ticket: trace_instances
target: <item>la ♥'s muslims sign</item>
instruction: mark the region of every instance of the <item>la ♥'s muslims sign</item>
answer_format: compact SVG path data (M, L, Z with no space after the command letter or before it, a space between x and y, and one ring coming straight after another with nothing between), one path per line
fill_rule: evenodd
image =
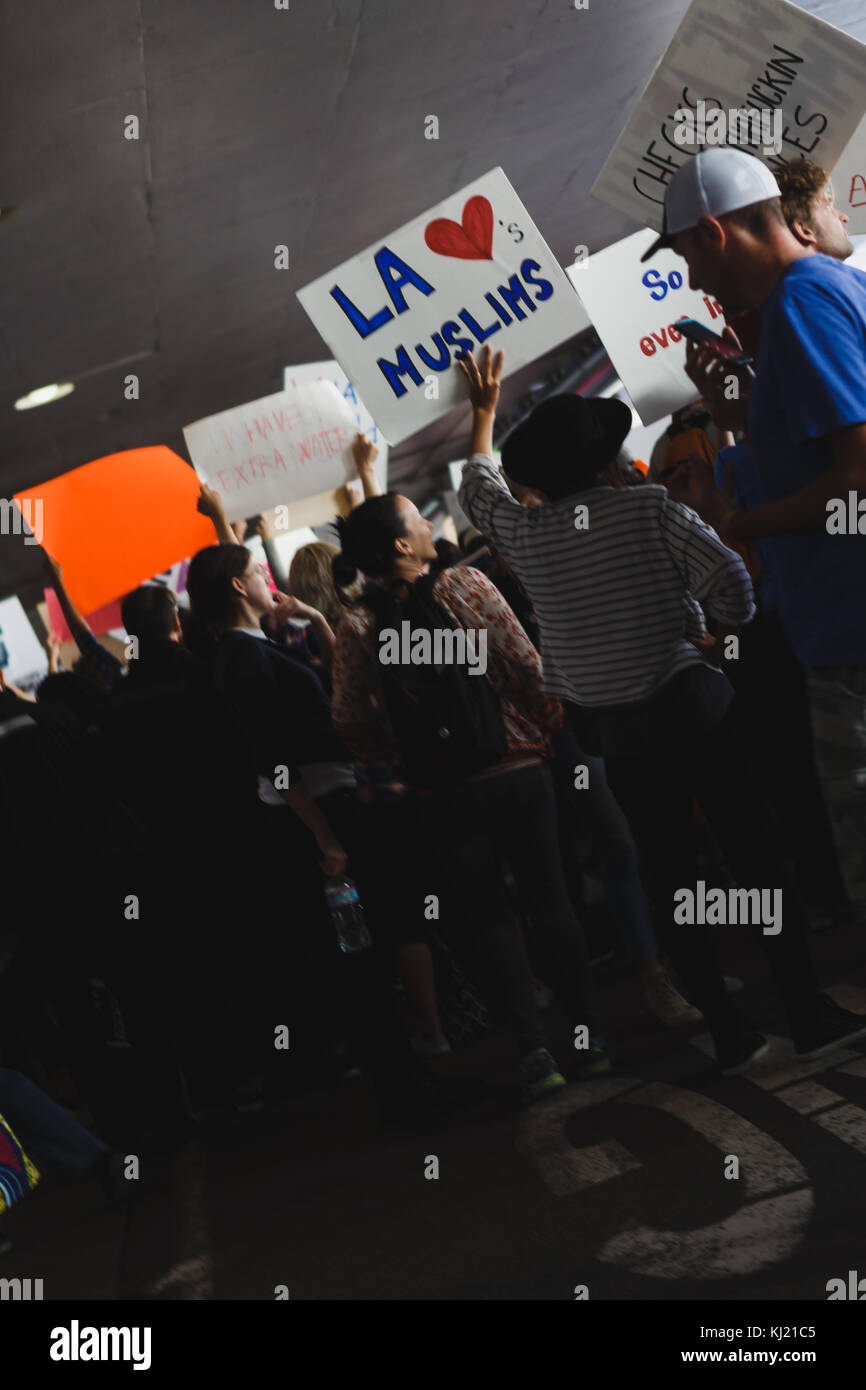
M588 324L571 285L502 170L498 167L424 214L299 291L298 298L388 441L395 445L467 399L465 382L454 361L468 350L477 356L483 344L506 351L506 372L514 371L583 330Z
M774 170L802 154L831 171L862 118L866 88L866 44L784 0L693 0L592 188L593 196L660 232L665 191L677 170L698 151L698 145L682 143L688 117L701 111L707 143L726 143L724 121L712 119L715 112L729 113L746 108L762 113L760 140L752 150Z

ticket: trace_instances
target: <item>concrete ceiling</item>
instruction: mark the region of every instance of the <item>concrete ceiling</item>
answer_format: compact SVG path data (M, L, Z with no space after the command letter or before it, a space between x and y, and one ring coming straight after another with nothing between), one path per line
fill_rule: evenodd
M27 0L1 0L4 40L0 64L4 145L1 206L17 210L0 221L3 269L0 291L0 493L2 497L114 450L163 442L185 455L180 429L187 422L280 389L284 365L330 356L295 298L295 290L497 164L503 166L561 263L569 264L578 243L596 250L635 229L628 220L589 196L589 188L689 2L680 0L592 0L582 12L562 0L294 0L282 11L269 0ZM459 455L465 422L457 413L392 452L393 476L403 489L421 498L449 459ZM34 595L40 579L36 552L14 537L0 540L0 594ZM864 0L807 0L804 8L866 40ZM72 379L77 389L62 401L24 414L13 410L14 399L37 386ZM539 373L538 366L510 381L505 410ZM140 400L125 401L122 380L131 371L141 378ZM274 246L289 246L290 270L274 270ZM440 140L423 139L428 114L439 117ZM140 140L123 138L128 114L140 119ZM570 365L567 351L552 362L562 372Z

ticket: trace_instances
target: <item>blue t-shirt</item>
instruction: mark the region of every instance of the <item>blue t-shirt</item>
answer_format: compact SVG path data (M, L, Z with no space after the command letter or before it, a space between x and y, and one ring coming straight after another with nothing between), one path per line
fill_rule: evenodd
M715 481L722 490L726 490L728 466L732 464L734 472L734 502L748 511L764 503L767 499L755 461L747 442L743 440L720 450L715 465ZM756 542L755 549L763 571L755 585L756 602L761 613L776 610L779 605L777 589L772 570L772 559L767 539Z
M749 439L768 501L799 491L834 465L833 451L826 436L844 427L866 422L866 275L822 254L794 261L761 307L762 331L749 417ZM866 666L866 535L830 535L824 528L766 539L767 553L777 587L782 617L795 654L807 669L839 665Z

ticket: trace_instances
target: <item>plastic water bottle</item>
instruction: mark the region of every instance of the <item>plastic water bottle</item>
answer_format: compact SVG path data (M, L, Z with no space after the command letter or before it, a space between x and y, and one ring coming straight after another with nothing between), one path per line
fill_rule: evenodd
M340 949L345 953L357 953L373 946L355 883L347 878L328 877L325 883L325 894L327 906L334 924Z

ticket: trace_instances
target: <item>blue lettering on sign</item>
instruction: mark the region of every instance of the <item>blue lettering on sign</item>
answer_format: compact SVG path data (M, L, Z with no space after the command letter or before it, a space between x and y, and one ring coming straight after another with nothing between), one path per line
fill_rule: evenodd
M350 320L362 339L366 338L394 317L391 310L385 306L369 320L365 316L344 293L338 286L333 286L330 293Z
M457 319L445 320L440 330L432 333L428 345L419 343L414 346L414 354L424 366L438 372L447 370L453 360L459 360L477 344L482 344L494 334L515 321L526 321L527 311L534 313L538 305L554 295L553 283L541 276L541 266L536 260L526 259L521 263L520 274L513 274L505 285L498 285L496 293L488 292L483 296L487 305L495 311L497 319L483 327L466 307L458 311ZM394 349L395 359L378 358L377 363L398 400L408 392L407 378L420 387L424 379L407 347L401 344ZM534 297L525 286L534 287Z
M395 394L398 398L405 394L407 389L400 379L404 376L409 375L416 385L423 385L423 378L412 362L405 347L401 345L397 350L397 363L391 363L382 358L377 359L377 363L384 374Z
M514 274L510 278L507 284L498 286L498 292L516 318L522 322L527 316L521 308L519 301L522 301L531 312L535 311L535 304L522 284L518 275Z
M463 329L461 325L452 320L445 323L442 328L442 335L446 343L457 349L455 356L456 360L460 360L468 352L472 349L473 341L470 337L463 336Z
M377 269L398 314L405 312L408 307L401 292L403 286L412 284L426 296L435 292L433 287L387 247L383 247L374 258ZM399 272L399 278L394 278L393 271Z
M479 326L473 316L466 310L460 310L459 316L474 335L480 345L502 327L501 323L497 322L484 329Z
M526 282L537 287L540 292L535 296L536 302L542 302L553 295L553 286L549 281L535 277L531 272L541 270L541 266L536 260L526 259L521 263L520 272Z
M665 298L669 289L674 290L679 289L683 283L682 274L676 270L670 271L666 281L657 269L649 269L641 278L641 283L650 290L651 297L655 300L659 301Z
M398 314L405 312L409 308L401 291L404 286L411 284L426 296L435 292L433 287L386 246L381 248L374 258L377 270ZM336 284L329 292L352 323L361 338L365 339L394 317L393 311L385 305L369 319Z
M440 333L435 333L432 340L438 351L438 357L434 359L421 344L416 345L415 351L425 364L437 371L445 370L450 365L451 359L449 349L445 344Z

